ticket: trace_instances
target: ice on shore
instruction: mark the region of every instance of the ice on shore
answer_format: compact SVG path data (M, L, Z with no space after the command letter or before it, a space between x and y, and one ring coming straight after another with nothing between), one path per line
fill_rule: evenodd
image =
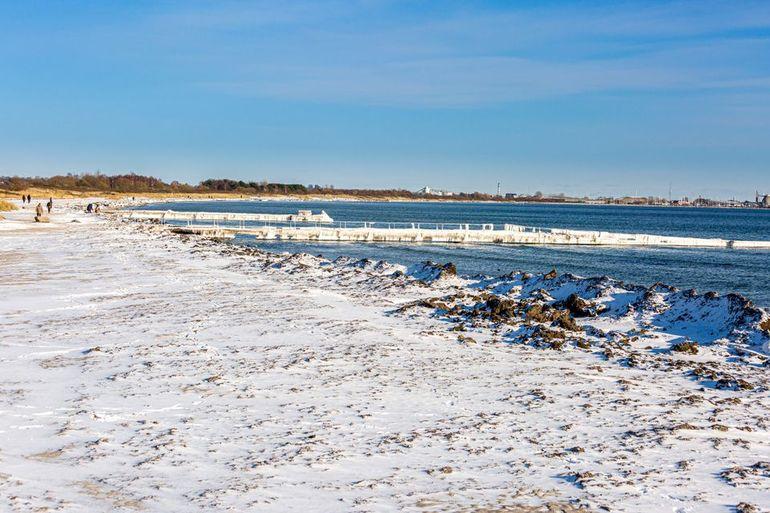
M261 252L257 249L169 235L160 226L111 222L62 223L54 229L0 232L0 502L3 511L490 511L603 511L732 511L741 502L765 509L770 502L770 406L767 359L767 313L735 295L696 294L660 285L642 288L606 278L585 279L558 273L518 273L496 278L460 278L443 265L425 264L408 268L383 262Z

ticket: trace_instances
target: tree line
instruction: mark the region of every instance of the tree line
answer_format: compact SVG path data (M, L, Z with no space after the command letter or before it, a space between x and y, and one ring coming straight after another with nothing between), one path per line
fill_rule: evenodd
M12 192L35 188L51 189L66 191L128 193L224 193L250 195L336 196L349 196L361 198L399 198L412 199L425 198L439 200L504 201L563 202L565 198L544 197L541 192L535 195L504 199L495 195L478 192L466 193L457 193L451 196L440 196L419 194L403 189L340 189L330 185L308 185L262 181L248 181L228 179L207 179L193 185L177 181L165 182L159 178L132 173L112 175L97 173L71 174L43 177L0 176L0 189Z
M153 177L134 174L126 174L112 175L84 173L85 174L72 174L43 177L0 176L0 188L10 191L19 191L31 188L45 188L58 190L108 192L194 192L197 188L187 184L176 182L167 183L157 178Z
M219 193L285 195L346 195L367 198L385 198L392 197L411 198L426 197L403 189L340 189L330 185L308 185L285 183L273 183L266 181L248 181L228 179L206 179L195 185L174 181L167 183L159 178L131 173L127 174L109 175L98 173L84 173L39 177L0 176L0 188L9 191L20 191L32 188L41 188L71 191L129 193ZM436 197L436 199L463 199L490 200L498 198L490 194L476 193L460 193L452 197Z

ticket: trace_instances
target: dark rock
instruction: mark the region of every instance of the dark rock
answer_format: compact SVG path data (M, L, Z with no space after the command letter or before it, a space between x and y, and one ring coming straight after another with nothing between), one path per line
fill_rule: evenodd
M671 351L692 354L697 354L699 350L699 346L697 342L683 342L675 344L671 347Z
M757 507L749 503L741 502L736 507L736 513L759 513L760 511Z
M477 342L476 340L471 337L460 334L457 338L458 342L460 342L466 344L476 344Z
M716 382L716 388L726 390L753 390L754 386L750 383L742 379L737 379L729 376L718 379Z
M431 261L426 261L410 266L407 271L407 274L417 279L426 283L431 283L446 277L457 276L457 270L454 263L439 264Z
M516 317L519 303L513 300L506 299L493 296L486 300L485 306L488 311L490 316L493 320L497 318L505 318L507 319Z
M573 293L565 300L555 305L562 308L566 308L573 316L578 318L585 317L594 317L606 309L606 306L590 302Z
M569 311L554 308L546 304L535 304L528 309L525 316L528 320L540 323L550 323L555 326L571 331L580 332L582 329L571 316Z

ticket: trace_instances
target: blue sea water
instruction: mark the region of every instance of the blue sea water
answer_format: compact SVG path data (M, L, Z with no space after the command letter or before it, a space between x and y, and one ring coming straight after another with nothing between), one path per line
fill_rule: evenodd
M333 258L342 255L408 264L430 259L439 262L454 262L461 273L497 275L519 270L541 272L553 269L585 276L607 275L629 282L645 285L662 282L681 288L694 288L699 291L736 292L743 294L761 306L770 307L770 250L744 250L681 248L621 248L599 247L431 244L266 242L238 236L236 243L252 244L269 251L307 252ZM494 224L510 223L530 226L701 237L714 237L737 240L770 240L770 210L535 204L485 203L369 202L231 201L196 201L147 205L141 208L173 209L179 211L213 211L279 213L293 213L300 209L324 210L336 221L356 221Z

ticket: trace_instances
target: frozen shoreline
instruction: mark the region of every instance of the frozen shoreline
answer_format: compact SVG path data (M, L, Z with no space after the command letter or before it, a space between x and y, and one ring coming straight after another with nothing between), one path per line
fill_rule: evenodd
M288 511L302 508L308 511L469 511L554 502L597 512L608 506L614 511L728 511L742 501L758 505L770 503L770 469L757 464L770 461L770 407L764 339L750 308L737 298L692 297L660 287L652 292L610 281L590 282L567 276L510 276L482 282L459 278L431 266L408 269L384 263L344 260L334 262L307 255L276 255L199 239L173 237L156 226L102 221L76 213L64 213L59 225L0 231L0 357L3 367L0 427L0 497L15 512L46 506L64 511L131 509L154 511ZM521 318L514 310L566 299L574 291L606 307L609 314L576 319L583 332ZM670 352L671 345L688 339L702 341L698 355ZM544 334L543 328L566 334L558 351ZM495 309L491 296L511 299L511 310Z

